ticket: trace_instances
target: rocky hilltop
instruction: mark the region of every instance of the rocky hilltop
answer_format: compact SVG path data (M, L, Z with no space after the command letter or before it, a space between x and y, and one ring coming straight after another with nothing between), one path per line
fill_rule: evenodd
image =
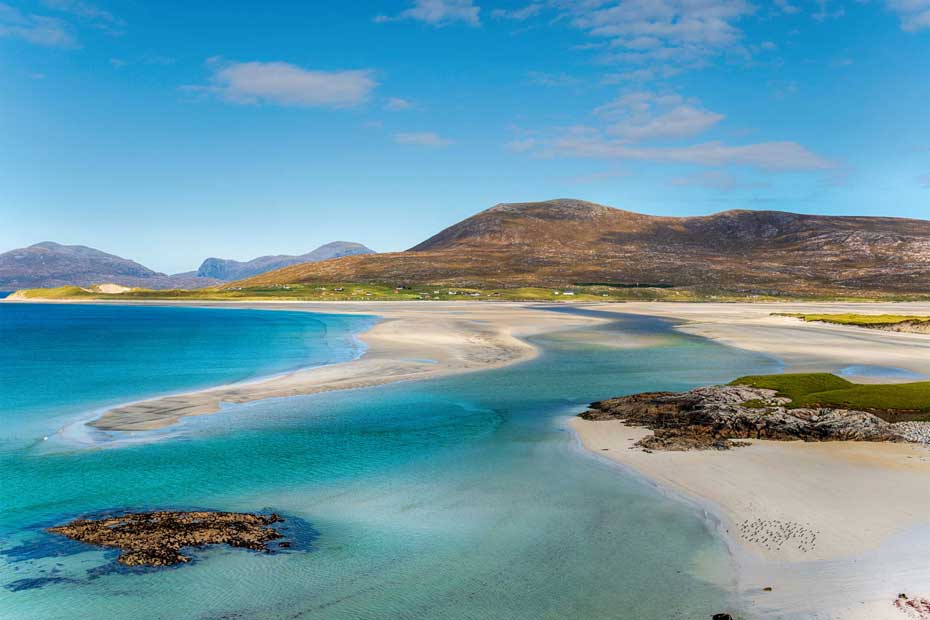
M637 446L650 450L728 449L741 444L740 439L752 439L820 441L919 441L913 423L892 424L873 414L863 411L829 408L787 408L790 399L778 396L775 390L736 385L698 388L684 393L665 392L643 393L592 403L589 410L580 414L581 418L594 421L617 420L629 425L650 428L654 433L638 442Z
M853 295L926 293L930 272L930 221L894 218L818 216L769 211L729 211L702 217L655 217L569 198L541 202L500 204L445 229L407 251L366 256L353 256L321 263L292 266L236 283L240 286L305 283L344 282L404 284L430 284L492 288L528 286L565 286L594 283L628 287L675 287L710 293L727 292L742 294L832 294Z
M213 278L226 281L236 280L250 277L295 264L316 262L353 255L374 254L373 250L359 243L336 241L321 246L308 253L300 255L282 255L264 256L243 262L229 259L209 258L203 261L196 273L200 277Z

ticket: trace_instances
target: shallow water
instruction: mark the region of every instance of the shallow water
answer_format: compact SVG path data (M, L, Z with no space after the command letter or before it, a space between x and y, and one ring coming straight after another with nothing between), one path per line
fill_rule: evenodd
M709 618L712 613L736 608L727 553L697 509L661 494L643 481L583 452L565 425L566 417L591 400L641 390L676 389L774 369L770 359L673 332L668 322L632 316L604 326L534 338L543 355L522 365L444 379L254 403L188 420L172 439L101 449L44 450L30 444L4 441L1 535L7 555L3 561L0 616L12 618L430 618L627 618L632 619ZM41 525L63 521L79 513L126 507L198 507L229 510L273 509L307 521L316 533L310 550L269 555L219 548L195 552L195 563L175 569L135 573L98 570L111 565L113 554L77 544L64 544L41 532ZM30 429L60 415L49 401L41 414L30 411ZM114 308L123 321L134 321L132 308ZM310 315L328 326L347 318Z

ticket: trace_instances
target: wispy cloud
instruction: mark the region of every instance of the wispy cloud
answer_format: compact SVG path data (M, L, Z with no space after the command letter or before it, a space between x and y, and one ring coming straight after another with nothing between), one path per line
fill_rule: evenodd
M385 100L384 107L386 110L393 111L403 111L412 109L415 105L408 100L396 97L390 97Z
M445 138L434 132L419 132L405 133L394 133L393 140L399 144L420 146L425 147L443 147L454 143L453 141Z
M538 154L544 156L554 156L647 161L661 163L692 164L708 166L743 165L771 171L826 170L835 168L836 164L810 151L798 143L789 141L736 145L730 145L716 141L684 146L660 147L646 147L630 144L621 140L611 140L598 133L573 131L543 145Z
M0 3L0 37L16 38L34 44L48 47L67 48L78 48L78 43L68 23L63 20L57 18L23 12L16 8L4 3Z
M930 28L930 4L925 0L887 0L887 4L888 8L898 14L900 19L901 28L906 31L916 31L925 28Z
M503 9L494 9L491 13L492 17L498 19L507 19L519 21L524 21L539 14L545 6L541 3L532 3L520 8L511 10Z
M91 26L112 35L122 35L126 25L124 21L113 14L91 3L80 0L42 0L43 4L50 9L69 14Z
M536 71L531 71L527 73L528 81L533 84L543 86L558 87L573 86L580 83L580 79L564 73L551 73Z
M595 114L610 121L606 129L607 133L632 142L639 142L647 140L690 137L702 133L725 118L723 115L702 109L696 102L689 102L677 94L657 94L649 92L634 92L619 97L613 101L595 109Z
M473 4L473 0L413 0L411 7L395 15L391 16L382 14L375 17L374 22L386 22L410 19L427 23L436 26L441 26L456 22L462 22L475 26L480 24L479 14L480 8Z
M207 66L213 70L209 85L185 86L185 90L213 94L225 101L241 104L272 104L285 106L342 108L356 106L367 100L370 94L378 85L371 70L355 70L329 71L305 69L285 62L230 62L217 57L207 61Z
M779 141L734 145L716 141L705 141L697 144L649 145L653 140L674 141L699 135L719 123L725 116L703 109L697 100L684 98L675 93L631 92L595 109L594 114L602 123L600 127L580 126L556 128L525 136L506 145L509 150L537 157L559 157L627 160L711 166L742 165L770 171L815 170L829 170L837 167L835 163L810 151L794 141Z
M573 26L585 31L593 37L608 40L613 51L602 57L607 62L634 64L662 63L687 66L696 65L739 44L743 34L736 24L741 19L753 13L754 7L745 0L627 0L612 1L596 0L576 2L568 0L556 0L557 5Z

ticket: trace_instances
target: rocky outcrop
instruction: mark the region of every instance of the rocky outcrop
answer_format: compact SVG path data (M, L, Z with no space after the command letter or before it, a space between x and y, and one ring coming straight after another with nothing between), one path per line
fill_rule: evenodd
M97 519L77 519L65 525L48 528L49 532L62 535L71 539L95 545L120 549L119 563L129 566L167 566L187 562L191 559L181 553L182 548L221 544L258 551L269 551L267 543L282 536L269 525L284 520L276 514L265 515L257 514L201 511L185 512L157 511L155 512L129 513Z
M660 450L717 449L722 450L741 445L740 439L798 440L809 441L902 441L909 440L895 426L868 412L825 408L788 408L789 399L777 396L775 391L745 386L716 386L695 389L684 393L664 392L642 393L593 403L580 417L589 420L619 420L629 425L650 428L655 432L637 443L641 448Z

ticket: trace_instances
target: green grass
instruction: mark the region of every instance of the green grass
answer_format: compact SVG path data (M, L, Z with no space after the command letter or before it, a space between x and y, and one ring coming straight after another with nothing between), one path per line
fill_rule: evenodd
M731 385L743 385L776 390L779 395L792 399L789 407L839 407L873 412L890 421L917 420L930 421L930 381L893 384L857 384L828 373L787 373L789 374L745 376L732 381Z
M581 302L661 301L668 302L766 302L792 300L803 301L844 301L834 297L797 297L661 287L625 287L610 283L591 283L552 287L483 288L442 285L424 285L398 286L393 283L371 283L334 282L322 284L280 284L242 288L211 288L191 290L154 290L138 288L119 294L107 294L74 287L63 287L55 289L30 289L22 292L25 297L33 299L166 300L258 301L263 300L320 301L341 301L354 300L377 301L430 300ZM574 295L565 295L565 291L572 291Z
M395 286L389 283L335 283L321 284L297 284L264 286L241 288L209 288L193 290L163 290L137 289L117 294L108 294L90 291L75 287L64 287L60 289L31 289L22 292L27 298L42 299L98 299L255 301L268 299L306 301L346 301L350 300L381 301L423 300L490 301L600 302L638 300L695 301L709 298L688 290L650 289L645 288L631 289L594 284L587 286L484 288L438 285Z
M815 314L793 313L772 313L776 316L787 316L800 319L806 322L823 322L844 325L849 325L865 327L876 327L916 322L917 323L930 323L930 316L902 315L892 315L888 314L876 315L854 314L850 313L842 314Z

